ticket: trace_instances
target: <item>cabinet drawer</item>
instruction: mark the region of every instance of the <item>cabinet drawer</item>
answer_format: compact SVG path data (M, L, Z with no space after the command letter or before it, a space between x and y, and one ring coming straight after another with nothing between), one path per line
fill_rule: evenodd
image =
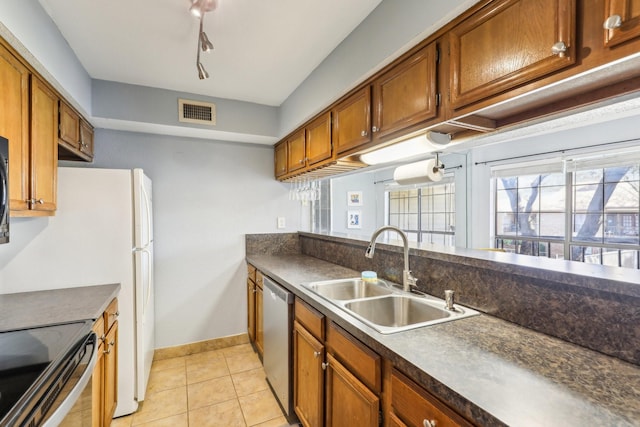
M256 285L261 289L263 289L263 285L264 277L262 273L260 271L256 270L255 281Z
M330 353L332 354L374 392L380 393L381 389L381 357L348 333L332 322L330 322L327 332L327 336L326 343Z
M391 399L394 412L406 425L419 426L425 425L424 420L434 421L433 425L440 427L455 427L459 426L470 427L473 425L455 412L399 371L394 368L392 372L391 385Z
M114 299L109 305L105 311L104 314L105 330L105 334L109 331L117 319L119 314L118 309L118 300Z
M254 283L256 280L256 269L253 265L249 264L247 264L247 271L249 280L253 281Z
M298 298L295 298L295 319L302 325L317 339L321 341L324 341L325 330L324 315L308 305Z

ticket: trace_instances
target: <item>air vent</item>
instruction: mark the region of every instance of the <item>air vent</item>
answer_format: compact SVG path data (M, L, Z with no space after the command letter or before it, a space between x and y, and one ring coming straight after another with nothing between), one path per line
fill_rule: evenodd
M216 104L190 100L179 99L179 121L182 122L211 125L216 125Z

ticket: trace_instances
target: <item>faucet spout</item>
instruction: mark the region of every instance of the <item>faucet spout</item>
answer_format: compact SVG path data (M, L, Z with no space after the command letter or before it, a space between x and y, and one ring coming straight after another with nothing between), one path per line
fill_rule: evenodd
M394 231L400 235L403 241L404 247L404 259L403 282L403 291L410 291L412 286L416 286L417 280L412 274L409 267L409 250L408 239L406 233L397 227L393 226L383 226L376 230L371 237L369 246L365 252L365 257L369 258L373 258L377 238L383 231Z

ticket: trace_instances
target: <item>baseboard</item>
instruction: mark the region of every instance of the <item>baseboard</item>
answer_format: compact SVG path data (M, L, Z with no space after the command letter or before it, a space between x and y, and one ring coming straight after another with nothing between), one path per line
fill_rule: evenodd
M186 344L172 347L161 348L154 350L154 360L160 360L184 356L209 351L221 349L237 345L245 344L249 343L249 338L247 333L241 334Z

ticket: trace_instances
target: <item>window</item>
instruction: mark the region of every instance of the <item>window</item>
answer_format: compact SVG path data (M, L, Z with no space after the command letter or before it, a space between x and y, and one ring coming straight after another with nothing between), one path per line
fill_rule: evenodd
M455 185L452 179L418 188L391 190L387 192L388 202L387 224L396 226L406 232L410 240L421 242L435 243L450 246L455 246Z
M330 180L327 179L321 180L316 183L316 196L312 202L311 212L312 218L311 222L313 232L320 233L329 233L331 230L331 193Z
M575 165L565 173L553 171L530 175L531 168L523 168L527 174L517 175L515 168L495 173L495 246L515 253L573 260L583 262L625 267L638 269L640 264L640 242L638 220L640 213L640 163L625 163L618 159L619 164L609 164L605 167L596 167L593 162Z

